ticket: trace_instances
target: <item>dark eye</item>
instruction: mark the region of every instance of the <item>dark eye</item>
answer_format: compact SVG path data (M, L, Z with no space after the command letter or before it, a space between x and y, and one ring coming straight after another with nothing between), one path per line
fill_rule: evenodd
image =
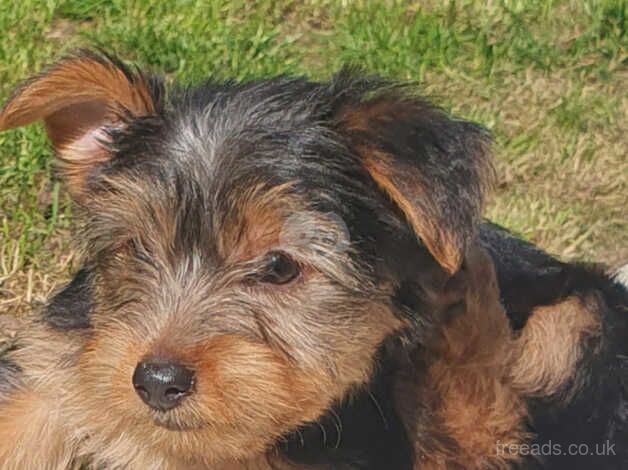
M295 279L300 274L299 266L294 260L284 253L278 251L274 251L267 254L266 266L263 272L258 279L260 282L276 284L285 284Z

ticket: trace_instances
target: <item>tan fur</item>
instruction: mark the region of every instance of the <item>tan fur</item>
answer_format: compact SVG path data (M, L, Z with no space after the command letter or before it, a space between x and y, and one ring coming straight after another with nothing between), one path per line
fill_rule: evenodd
M145 78L139 72L128 78L118 67L104 59L87 55L73 57L62 61L38 77L29 81L16 91L0 111L0 131L22 126L40 120L44 121L49 137L59 156L59 165L68 188L75 197L79 197L90 169L109 158L108 152L97 141L106 137L99 129L106 124L112 126L126 111L136 116L148 115L155 110Z
M92 317L92 329L73 356L75 360L64 369L54 363L47 365L54 374L30 363L30 358L59 357L54 345L43 351L43 341L28 340L32 346L22 346L16 362L30 372L40 371L47 379L43 388L33 375L25 378L27 385L62 412L62 428L54 431L69 443L73 460L111 469L264 468L267 455L278 468L291 468L277 461L275 446L281 436L313 420L372 376L375 352L388 336L402 325L374 289L372 298L354 297L340 291L320 273L328 269L336 279L342 279L350 262L345 252L334 253L329 249L314 253L314 247L280 239L281 247L300 259L307 259L313 267L307 282L300 281L286 288L294 301L287 303L266 286L247 287L238 281L252 268L242 268L240 261L226 266L232 271L226 276L208 276L193 252L179 258L169 255L176 213L168 209L169 195L152 193L137 181L117 180L113 193L94 201L90 209L104 217L91 223L88 244L113 252L101 266L93 297L97 305ZM165 416L160 416L141 402L130 381L137 363L151 356L177 361L196 371L195 392ZM125 241L137 235L159 265L155 268L144 266L138 269L131 262ZM343 296L342 308L351 315L331 319L326 301ZM235 215L250 214L253 208L268 207L253 197ZM274 212L274 225L283 227L285 215ZM279 196L273 198L276 206L287 205ZM50 392L63 390L61 397ZM224 245L235 250L240 245Z
M315 366L307 366L301 358L289 358L263 341L249 339L239 334L199 336L194 325L174 311L161 323L144 320L145 326L132 331L117 324L99 327L93 335L76 337L74 344L38 323L28 324L22 332L17 349L8 356L24 370L23 388L0 402L0 437L6 437L0 444L1 461L15 464L15 468L63 468L89 462L90 468L179 470L196 468L269 470L273 468L297 470L288 463L282 461L273 447L282 434L316 418L353 386L363 383L372 375L372 353L398 323L391 321L384 307L374 307L366 314L373 326L354 331L357 342L339 347L335 371ZM130 378L137 361L154 355L175 359L195 369L197 373L196 392L160 426L156 417L135 394ZM32 447L33 438L39 443L35 453ZM10 445L18 439L20 446Z
M421 179L421 175L411 168L393 168L392 159L381 152L367 151L365 155L364 166L378 185L400 209L418 236L425 244L432 255L448 272L453 273L458 269L462 260L461 248L456 240L450 238L451 234L440 229L433 216L426 211L427 207L419 207L411 201L429 201L429 184L417 184ZM412 178L408 178L413 184L405 184L394 173L415 173Z
M31 391L17 391L0 404L0 467L5 470L42 469L53 469L64 470L78 467L72 463L73 455L65 433L60 431L60 421L63 419L59 410L51 403ZM32 447L35 442L37 447Z
M264 455L281 435L299 425L317 418L352 385L366 381L371 373L370 356L386 334L383 330L370 340L364 338L363 369L353 361L339 359L337 376L331 377L327 371L297 367L265 344L251 341L235 335L217 336L197 345L184 337L188 325L183 324L165 325L159 335L152 334L147 338L127 337L120 331L102 332L103 337L116 336L118 345L96 339L88 343L77 374L82 378L77 391L82 398L75 420L76 429L93 437L82 444L79 452L94 463L123 468L143 468L150 463L168 468L192 468L196 465L217 468L233 459L243 463L257 455ZM154 356L177 360L197 371L196 392L177 410L170 415L170 425L176 432L154 425L152 414L135 394L129 379L137 362L143 358ZM102 420L98 403L107 402L110 419ZM124 442L117 438L121 428L126 430ZM105 394L92 392L101 389Z
M510 362L511 332L506 316L498 300L498 291L491 261L481 248L473 247L464 261L469 283L466 298L466 311L452 320L444 329L442 338L427 360L429 365L427 377L418 382L402 378L397 391L401 416L413 416L406 406L413 406L412 389L419 394L418 400L430 400L427 405L434 414L433 421L416 436L415 449L418 457L416 469L432 469L463 468L470 470L507 469L514 455L496 455L496 443L518 443L525 439L524 422L526 411L523 399L507 382ZM445 436L454 443L424 442L424 435ZM414 423L407 423L407 429L414 430Z
M21 378L19 386L10 392L8 396L0 396L0 468L10 470L34 469L57 470L79 469L80 463L76 459L74 442L68 436L66 425L69 416L63 411L67 391L73 389L73 376L68 374L68 369L74 361L77 348L81 340L79 335L65 337L48 330L38 322L33 322L27 319L17 331L16 347L5 355L25 372ZM37 443L35 452L32 443Z
M580 356L581 342L587 337L600 334L595 302L584 303L577 298L569 298L559 304L536 308L519 336L514 335L499 301L496 280L491 261L481 248L474 247L464 260L469 279L465 313L455 318L444 329L442 339L426 359L429 365L427 377L416 378L411 375L401 374L397 386L397 406L402 416L417 416L412 411L420 401L433 415L416 429L416 423L407 423L407 429L416 432L417 469L443 470L450 468L464 468L469 470L506 469L519 458L516 454L498 451L498 447L524 443L532 437L525 430L526 398L555 394L573 375Z
M417 101L408 95L401 94L393 98L387 92L383 95L346 108L340 112L339 123L355 141L354 147L362 159L363 166L380 188L402 212L410 226L429 251L445 270L452 274L456 272L461 265L468 241L462 227L450 226L448 218L442 212L442 201L435 201L435 183L413 162L405 162L397 156L383 151L377 142L378 136L383 129L394 128L395 122L410 122L438 120L442 117L439 110ZM468 206L469 212L479 211L483 203L483 194L492 183L494 177L492 168L483 158L488 152L488 147L480 140L467 143L465 151L469 161L474 160L472 172L476 172L480 184L476 189L477 194L472 197L468 194L456 203ZM456 160L460 156L452 155L441 155L437 158L447 159L442 165L454 166L466 163ZM442 193L438 198L442 199L446 197ZM414 139L421 140L417 135Z
M120 69L102 60L78 56L61 62L40 76L28 82L13 95L0 112L0 130L23 126L32 122L48 118L63 109L73 105L102 101L106 103L111 110L125 109L135 113L149 113L153 111L153 104L144 78L140 75L134 76L134 82L130 82ZM51 137L53 141L62 143L69 137L66 133L60 134L53 133Z
M514 362L511 373L514 386L526 395L537 396L546 396L557 392L573 375L581 354L581 343L587 337L600 335L600 322L595 313L596 305L586 305L578 298L570 297L555 305L539 307L534 310L521 336L515 343Z
M92 434L105 426L121 400L137 405L135 413L146 413L121 372L113 375L111 379L121 378L120 382L112 384L122 395L106 403L82 399L93 394L89 387L95 383L73 380L78 378L75 361L79 341L72 347L55 341L56 334L36 323L29 323L20 340L20 347L9 356L26 370L21 388L0 399L0 468L10 470L36 469L63 470L99 467L103 463L107 469L154 470L211 469L220 470L298 470L292 464L284 461L275 450L267 446L269 436L249 436L260 441L251 447L229 443L229 436L221 433L211 436L214 431L187 438L183 430L179 439L173 439L174 434L163 431L164 442L151 440L160 435L146 426L146 436L127 435L125 428L111 429L110 440L101 441L105 436ZM247 401L280 399L270 388L283 389L288 414L282 418L300 421L299 410L301 405L294 396L316 383L310 375L301 379L289 376L291 369L281 360L268 357L271 352L234 338L220 338L202 352L195 351L197 361L208 361L206 375L199 377L198 385L204 392L201 399L207 400L202 406L210 408L209 413L223 412L227 431L234 416L229 416L228 407L232 407L231 393L245 400L238 406L250 406ZM265 381L266 394L255 388L243 391L235 389L253 383L231 374L264 374L258 367L263 366L269 375L274 367L280 376L265 375L259 378ZM224 462L204 460L211 456L212 448L217 449L223 444L227 447L220 452L238 452ZM316 408L327 405L320 403L325 397L312 395ZM261 363L251 362L261 353L270 361ZM187 454L196 445L203 458ZM87 340L84 348L91 349L98 346ZM284 426L278 416L273 422L278 427ZM133 423L136 419L130 414L126 423ZM46 351L49 355L43 356L32 351ZM316 417L317 410L313 409L310 419ZM54 341L46 341L47 335Z
M416 169L406 166L402 168L395 162L393 157L375 149L360 145L358 150L363 159L363 165L377 184L400 209L419 238L423 241L430 252L441 265L450 273L454 273L462 261L463 251L460 244L438 226L437 221L427 210L428 206L418 207L415 201L429 201L429 182L423 180L422 176ZM403 104L384 97L342 112L340 120L345 128L353 132L367 132L371 129L380 127L393 120L403 120L408 111ZM411 184L404 183L409 180Z
M220 228L220 239L218 245L221 256L228 258L229 262L237 262L249 260L262 255L278 245L284 224L285 214L290 212L297 204L294 198L289 197L290 184L285 184L268 189L260 185L253 188L246 194L238 194L233 203L233 219L223 221Z

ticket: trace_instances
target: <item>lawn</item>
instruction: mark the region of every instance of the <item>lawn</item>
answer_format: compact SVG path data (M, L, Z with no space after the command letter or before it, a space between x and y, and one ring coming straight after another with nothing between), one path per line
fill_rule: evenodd
M481 123L491 130L495 139L494 153L499 180L486 215L551 252L568 259L601 261L613 266L628 260L628 51L626 2L622 0L516 0L330 1L92 0L24 0L0 1L0 98L4 99L16 84L65 52L79 46L96 45L180 81L193 83L209 75L242 79L285 73L326 78L343 64L358 64L371 73L418 82L424 93L455 114ZM40 125L0 134L0 312L22 313L43 300L53 287L68 276L76 261L71 242L72 210L65 193L52 174L52 157Z

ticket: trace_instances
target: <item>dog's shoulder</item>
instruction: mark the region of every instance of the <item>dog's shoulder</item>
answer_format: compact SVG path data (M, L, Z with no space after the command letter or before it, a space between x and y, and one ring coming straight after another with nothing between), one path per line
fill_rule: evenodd
M603 463L605 468L623 468L628 462L628 456L620 444L628 439L628 319L628 291L625 285L598 266L560 261L493 224L486 223L480 228L480 240L495 262L501 299L514 329L520 337L517 343L519 356L514 369L515 383L523 388L528 397L529 427L536 437L534 443L540 447L545 444L551 452L541 456L546 468L560 468L567 463L575 468L585 468L598 462Z

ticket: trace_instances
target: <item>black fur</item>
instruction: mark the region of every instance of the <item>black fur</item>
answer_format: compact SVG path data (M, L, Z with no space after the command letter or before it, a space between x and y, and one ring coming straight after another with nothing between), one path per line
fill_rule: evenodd
M90 324L89 316L91 309L91 288L88 270L82 269L76 273L71 282L63 288L51 298L47 306L43 311L43 319L47 324L56 329L63 330L82 329L89 328Z
M555 444L561 449L560 455L547 455L525 461L524 468L562 469L628 469L628 290L596 267L561 262L495 225L487 224L480 229L481 240L494 258L503 303L515 328L522 328L534 307L555 304L571 296L579 298L593 311L598 313L602 331L600 338L585 343L585 353L569 383L553 396L534 399L529 402L530 420L528 429L536 435L532 444L540 445ZM570 445L586 445L592 455L570 455Z
M394 400L391 394L392 370L388 365L382 364L381 368L368 386L323 416L315 423L303 427L286 437L286 442L281 445L288 459L306 465L331 465L335 469L358 470L378 470L388 468L398 470L413 470L414 454L403 425L394 407ZM381 351L382 361L386 362L384 350Z

